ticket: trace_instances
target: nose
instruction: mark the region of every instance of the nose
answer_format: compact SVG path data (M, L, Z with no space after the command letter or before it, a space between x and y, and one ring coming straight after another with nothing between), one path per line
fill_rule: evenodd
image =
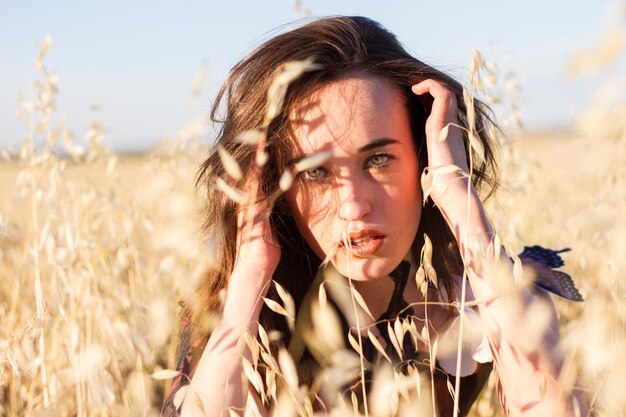
M353 221L360 220L369 213L370 213L372 209L369 198L366 185L352 181L343 181L338 190L339 198L339 218L346 221Z

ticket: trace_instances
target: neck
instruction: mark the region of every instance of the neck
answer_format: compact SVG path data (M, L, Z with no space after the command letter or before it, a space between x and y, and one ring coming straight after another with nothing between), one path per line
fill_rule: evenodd
M408 272L405 268L407 268L405 260L388 276L372 281L353 281L354 288L361 294L374 318L378 318L388 310L396 285L402 286L398 290L402 292L406 289L407 283L407 279L411 282L411 277L415 275L415 266L409 261Z
M394 288L394 281L388 276L372 281L353 281L353 284L356 290L360 293L374 318L378 318L387 310Z

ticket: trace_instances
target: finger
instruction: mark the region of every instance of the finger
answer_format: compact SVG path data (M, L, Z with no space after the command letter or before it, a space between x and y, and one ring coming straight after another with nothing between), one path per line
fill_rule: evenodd
M457 124L457 112L456 97L444 84L432 79L428 79L412 86L412 91L417 95L421 95L430 94L434 99L431 105L431 110L426 121L425 129L428 142L431 146L435 145L434 141L439 142L439 138L443 129L450 124Z
M428 79L412 86L412 91L417 95L430 94L434 99L432 105L430 114L427 119L425 128L427 134L429 162L433 166L456 165L466 172L465 149L461 130L454 128L448 132L445 142L439 140L442 129L451 124L455 125L458 123L457 112L458 111L456 97L452 91L443 83L432 79Z
M258 166L255 164L251 164L244 178L244 189L248 196L248 203L242 208L249 211L252 206L254 211L259 205L259 203L265 203L266 197L262 185L263 168Z
M426 79L412 86L412 89L415 94L420 95L427 93L430 93L435 99L451 92L444 84L436 80L432 79Z
M248 196L247 202L239 206L237 212L237 245L239 246L243 243L253 241L255 235L264 235L265 223L269 216L267 212L267 206L262 194L259 171L258 166L249 170L245 178L244 186Z
M417 95L423 95L429 93L434 99L431 111L431 116L433 119L434 124L446 124L456 119L457 107L457 103L456 96L444 84L432 79L428 79L412 86L412 91Z

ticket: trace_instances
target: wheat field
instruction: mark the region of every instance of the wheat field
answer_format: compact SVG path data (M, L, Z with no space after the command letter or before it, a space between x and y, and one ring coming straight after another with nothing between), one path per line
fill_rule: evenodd
M0 416L157 416L173 374L162 370L175 369L179 301L193 286L211 260L211 250L200 234L202 195L194 192L193 183L198 165L208 150L208 143L197 142L194 128L183 128L180 134L143 155L118 155L104 146L102 127L94 123L83 140L72 140L72 135L55 117L56 79L46 71L42 54L37 61L43 78L33 88L33 100L22 105L28 139L21 148L3 152L0 173ZM532 243L554 248L571 247L564 270L572 275L586 301L581 304L555 300L560 317L561 335L571 367L577 371L590 402L600 417L625 415L626 405L622 389L626 384L626 287L622 276L626 271L626 107L615 107L608 111L583 117L567 130L530 134L520 130L504 139L502 153L502 190L489 204L492 219L504 242L516 251ZM502 413L494 397L492 380L472 410L473 416L498 416Z

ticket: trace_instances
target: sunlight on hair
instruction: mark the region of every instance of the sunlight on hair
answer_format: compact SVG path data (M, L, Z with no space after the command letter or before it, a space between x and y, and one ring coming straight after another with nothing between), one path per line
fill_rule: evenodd
M34 61L38 76L30 90L21 90L18 116L25 124L24 140L19 148L2 150L1 176L0 257L6 279L0 280L0 386L2 415L158 415L168 386L181 375L176 357L180 336L175 330L181 310L180 297L200 305L204 301L189 289L204 281L207 271L223 267L217 253L224 238L220 229L200 240L197 222L202 202L195 199L192 182L205 153L206 122L195 119L142 156L119 155L107 146L106 127L95 119L80 133L70 131L57 108L59 77L49 71L45 64L54 42L47 35ZM321 262L319 285L311 290L310 325L303 337L307 346L324 365L317 376L306 382L285 341L299 331L300 306L286 288L274 280L273 295L262 299L268 311L284 323L291 335L259 325L257 337L246 333L238 346L250 354L242 363L244 376L274 417L320 416L311 403L322 397L332 405L326 412L332 417L433 415L436 408L434 374L441 368L460 370L459 378L481 364L484 331L476 320L475 309L495 301L523 307L519 289L533 288L535 271L524 267L516 254L526 241L539 241L558 247L571 243L573 251L563 257L587 301L581 306L555 299L566 358L559 382L565 392L573 387L572 375L577 375L597 416L624 415L626 376L618 364L626 362L624 256L626 249L626 163L626 107L620 104L606 110L592 107L579 115L571 131L531 134L521 131L506 139L490 127L489 133L502 144L502 192L488 209L498 232L487 247L469 248L482 254L459 283L457 300L447 298L446 277L435 266L436 235L425 235L414 282L427 301L409 307L425 311L425 321L411 315L378 322L349 276L343 278L332 265L340 250L346 252L349 272L354 262L377 257L353 251L348 229ZM457 128L467 134L473 168L487 157L474 121L481 97L496 104L518 93L518 79L475 50L471 58L468 86L463 90L463 104L467 107L468 127L448 125L438 135L441 143ZM313 57L284 65L272 80L259 128L237 132L235 144L255 151L250 167L268 165L267 128L283 108L289 84L303 74L320 68ZM246 173L232 148L214 147L225 174L210 185L240 207L257 201L260 181L243 188ZM594 47L586 48L573 56L569 71L575 75L597 73L623 55L623 35L609 27ZM519 329L499 336L515 340L521 352L533 346L548 327L551 310L540 298L527 305ZM491 259L510 258L514 268L495 265L496 282L492 298L476 300L461 296L468 275L482 271ZM332 155L327 151L309 156L283 172L268 198L269 204L293 185L297 173L323 165ZM436 187L447 188L443 179L467 180L455 165L425 168L420 179L425 203ZM502 415L493 377L469 414L484 417ZM450 323L439 335L433 331L427 307L434 305L451 310ZM194 331L209 335L220 320L219 311L207 311L194 320ZM409 346L425 350L423 362L408 359ZM459 379L444 382L456 400L459 396ZM515 101L510 111L511 125L521 127ZM378 358L371 364L364 352L366 343ZM194 392L193 402L205 413L204 401ZM176 395L175 404L181 404L185 386ZM350 329L346 335L340 318L344 317ZM230 409L229 416L243 415L242 410ZM373 384L366 393L366 374ZM215 297L223 301L225 289ZM365 317L375 322L365 327Z

